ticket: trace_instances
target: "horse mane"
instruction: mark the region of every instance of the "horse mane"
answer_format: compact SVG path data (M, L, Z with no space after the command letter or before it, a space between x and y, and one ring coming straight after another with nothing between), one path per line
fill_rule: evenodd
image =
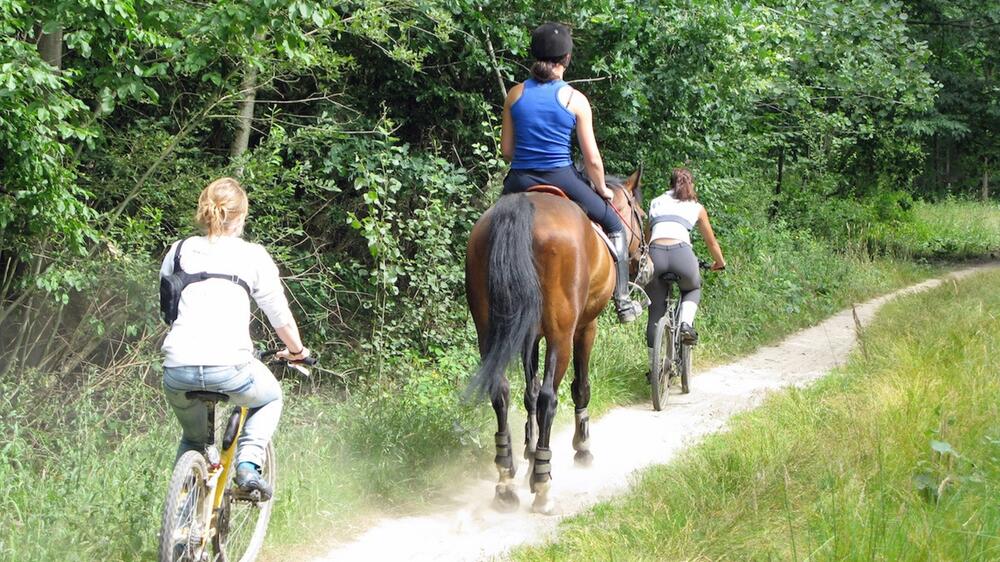
M623 178L620 176L608 174L605 174L605 180L606 184L609 188L616 189L623 189L625 182L627 178Z
M626 179L620 176L606 173L605 176L605 183L609 188L619 190L623 189ZM582 161L578 160L574 163L575 168L585 177L587 177L584 166Z

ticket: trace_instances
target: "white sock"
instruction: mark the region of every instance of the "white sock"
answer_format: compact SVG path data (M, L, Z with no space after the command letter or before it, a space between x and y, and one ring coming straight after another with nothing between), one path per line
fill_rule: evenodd
M693 327L694 325L694 319L697 311L698 305L697 303L688 301L682 301L680 309L680 323L686 323Z

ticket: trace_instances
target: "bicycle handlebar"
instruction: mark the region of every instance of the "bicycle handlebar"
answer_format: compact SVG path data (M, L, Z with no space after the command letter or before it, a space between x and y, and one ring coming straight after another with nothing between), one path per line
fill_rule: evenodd
M699 259L698 262L699 268L703 270L712 270L712 263L708 261ZM715 271L723 271L726 269L724 265L723 267Z
M283 359L275 359L274 362L285 363L292 365L301 365L312 366L318 364L318 359L314 357L307 357L303 359L295 361L287 361ZM270 358L276 354L281 349L266 349L262 350L255 350L254 355L258 360L263 361Z

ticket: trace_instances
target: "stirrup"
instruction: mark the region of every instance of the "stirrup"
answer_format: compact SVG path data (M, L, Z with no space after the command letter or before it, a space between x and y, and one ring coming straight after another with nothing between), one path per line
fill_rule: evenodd
M643 310L647 309L651 304L651 300L648 295L644 287L634 282L629 282L629 295L631 295L634 291L638 290L642 297L639 301L632 301L639 303Z
M621 323L630 323L636 320L641 314L643 310L641 303L628 298L627 304L623 306L616 300L615 304L618 317Z

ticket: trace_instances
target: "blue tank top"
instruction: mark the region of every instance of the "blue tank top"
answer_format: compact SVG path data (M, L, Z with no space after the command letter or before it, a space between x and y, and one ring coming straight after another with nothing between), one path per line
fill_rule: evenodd
M549 170L572 165L570 146L571 134L576 124L576 116L567 108L558 102L558 91L567 84L561 80L540 83L533 79L525 81L521 97L511 106L511 112L515 135L515 147L511 168L521 170Z

